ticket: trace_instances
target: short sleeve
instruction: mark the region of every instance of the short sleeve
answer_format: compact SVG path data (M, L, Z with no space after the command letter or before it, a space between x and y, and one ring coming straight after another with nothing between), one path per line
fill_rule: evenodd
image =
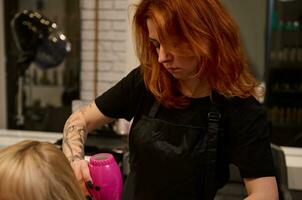
M95 102L100 111L105 115L109 117L116 118L124 118L130 121L134 114L136 106L142 94L144 86L142 75L140 72L140 68L136 68L131 71L128 75L121 80L111 88L95 99Z
M231 112L229 125L230 137L231 162L238 167L243 178L253 178L271 176L275 176L272 154L270 146L270 141L269 128L265 109L253 98L242 100L235 102Z

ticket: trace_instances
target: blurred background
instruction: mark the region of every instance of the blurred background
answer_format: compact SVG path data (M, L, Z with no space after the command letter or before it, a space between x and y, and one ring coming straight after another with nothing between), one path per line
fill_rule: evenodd
M39 135L50 134L51 139L59 140L67 117L80 106L95 98L113 85L138 64L137 60L133 52L133 44L131 34L131 19L132 11L129 5L140 0L0 0L0 129L30 131ZM266 89L265 97L262 102L267 109L271 130L272 143L282 147L287 157L287 170L289 166L295 166L292 171L286 171L289 176L291 189L299 192L302 188L302 178L296 175L302 171L302 29L302 0L221 0L238 24L243 44L253 73L263 84ZM47 17L65 35L70 47L63 60L56 66L49 68L40 66L35 62L29 62L23 75L20 69L20 50L17 45L12 27L12 21L16 15L25 10L37 11ZM86 147L91 154L102 149L110 149L122 160L124 155L129 124L120 119L92 135L93 139L89 140ZM97 140L98 134L111 135L102 144ZM14 132L5 132L6 137ZM20 77L22 77L22 83L20 87ZM23 134L18 131L18 137Z
M131 9L129 5L137 1L130 0L1 0L0 32L1 46L0 56L1 84L0 90L1 94L0 105L2 109L0 116L0 127L11 129L40 130L60 132L67 117L72 111L71 105L73 100L91 100L109 88L134 67L139 65L133 52L130 27ZM302 84L301 80L302 46L301 36L302 0L221 0L238 24L243 44L253 73L266 86L266 95L263 103L267 107L272 129L272 138L275 144L291 146L302 146ZM50 69L40 68L33 62L29 64L24 76L22 94L22 100L18 94L18 81L20 74L19 64L20 56L12 29L12 21L15 15L25 9L40 12L57 25L66 36L71 45L71 49L59 65ZM24 119L21 125L18 118L20 114L20 108ZM23 104L21 109L19 103Z
M7 113L2 115L6 119L5 126L10 129L19 129L55 131L59 131L59 126L62 127L62 123L71 112L71 103L73 99L79 99L80 87L80 55L81 50L80 45L81 36L80 27L80 2L77 0L57 0L51 1L37 0L17 0L15 1L2 1L2 15L1 32L4 39L2 44L5 50L1 56L2 64L3 75L4 87L3 99L6 98L6 104L5 109ZM20 51L17 49L11 27L12 20L15 14L26 9L37 11L42 13L59 26L59 27L67 36L72 45L72 49L64 61L54 68L48 69L42 69L37 67L35 63L30 63L25 73L23 89L23 97L21 101L23 102L23 108L24 122L19 125L17 120L18 104L17 93L18 95L18 82L19 70L18 61L20 58ZM50 119L54 114L54 118Z

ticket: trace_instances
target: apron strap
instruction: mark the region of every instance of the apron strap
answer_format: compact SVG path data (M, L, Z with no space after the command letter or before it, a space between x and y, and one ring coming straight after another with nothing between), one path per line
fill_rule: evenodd
M203 192L204 194L204 200L213 200L215 196L216 190L217 192L217 179L216 175L217 165L217 156L218 140L220 136L219 133L219 127L222 119L222 115L220 111L221 101L221 96L215 92L213 92L212 95L212 101L208 115L208 121L207 134L205 138L206 143L205 158L204 156L205 166L205 176Z
M155 100L149 112L148 116L152 118L154 118L156 115L160 106L160 103L156 100Z

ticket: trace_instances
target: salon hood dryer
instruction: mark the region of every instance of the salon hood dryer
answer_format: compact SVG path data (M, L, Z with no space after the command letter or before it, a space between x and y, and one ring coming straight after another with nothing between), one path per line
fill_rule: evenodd
M25 73L31 63L35 63L36 66L43 70L45 70L56 67L62 62L67 54L71 50L70 43L66 37L58 28L56 23L54 23L41 13L29 10L24 10L21 12L17 13L11 21L11 26L13 37L20 54L17 64L18 83L17 106L17 112L15 118L17 127L21 128L24 126L23 103L23 88L25 77Z
M39 67L43 69L47 69L55 67L59 65L64 59L67 53L71 50L69 42L66 37L58 28L56 23L54 23L45 16L38 12L29 10L24 10L24 11L17 13L11 21L11 25L14 39L16 43L17 47L21 54L21 57L25 59L29 63L33 62Z

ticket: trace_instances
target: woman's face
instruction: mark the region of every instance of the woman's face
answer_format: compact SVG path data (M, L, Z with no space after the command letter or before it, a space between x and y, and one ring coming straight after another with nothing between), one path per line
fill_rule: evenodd
M158 56L158 62L163 65L166 70L173 75L174 78L181 80L185 80L193 78L195 76L199 69L198 64L199 64L199 60L197 56L179 55L172 51L174 50L168 51L166 51L164 47L161 44L158 38L158 35L153 22L150 18L149 20L148 18L147 23L149 34L149 39L156 49Z

